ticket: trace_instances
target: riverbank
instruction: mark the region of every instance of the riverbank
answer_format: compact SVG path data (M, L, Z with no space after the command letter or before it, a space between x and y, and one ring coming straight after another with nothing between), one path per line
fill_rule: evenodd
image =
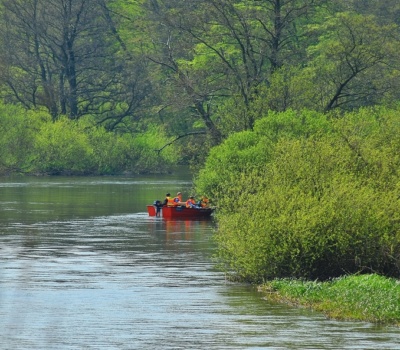
M400 326L400 281L395 279L387 278L374 274L368 275L356 275L343 277L327 282L318 282L284 279L279 279L268 282L259 287L260 292L265 293L265 298L269 300L274 300L302 307L307 307L320 312L324 313L327 317L342 320L354 320L393 325Z

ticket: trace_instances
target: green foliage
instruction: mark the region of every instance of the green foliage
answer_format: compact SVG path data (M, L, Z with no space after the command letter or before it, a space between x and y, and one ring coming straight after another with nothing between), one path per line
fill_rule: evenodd
M267 1L178 1L112 0L100 3L93 0L82 2L81 16L76 16L78 8L72 6L64 11L54 2L36 1L35 6L27 7L20 1L2 1L1 13L4 19L0 39L1 90L3 99L32 108L45 107L55 120L67 113L71 119L95 120L109 131L139 133L156 122L170 136L180 136L200 130L206 132L207 150L197 146L194 136L181 147L181 160L201 163L209 146L218 144L232 133L254 129L256 122L272 110L277 112L310 109L320 111L336 109L342 112L377 104L392 106L398 103L400 75L398 54L400 40L396 12L399 7L395 0L390 0L390 6L377 5L379 1L339 0L332 3L325 0ZM108 135L104 140L104 150L86 149L82 155L95 158L103 153L106 160L113 158L113 164L106 164L100 159L94 159L93 170L108 173L127 167L147 169L159 165L151 150L149 162L145 162L127 136L125 141ZM73 17L80 29L74 36L67 22ZM12 160L9 155L3 167L18 168L16 159ZM86 142L98 144L93 134L88 140L76 140L83 147ZM58 166L55 161L48 171L57 172ZM69 56L59 50L70 45ZM82 172L82 165L76 164L77 171ZM35 30L48 28L40 33ZM45 16L48 10L53 16Z
M330 132L330 125L327 117L318 112L306 110L298 111L292 110L288 110L284 113L269 111L268 116L257 122L254 129L255 133L266 136L274 142L276 142L284 136L291 138L307 137L312 135L325 134Z
M166 172L170 169L171 165L177 164L178 157L177 153L173 147L166 147L161 153L159 150L168 143L168 140L161 129L154 126L150 126L145 133L135 136L133 144L136 151L135 157L132 157L133 162L132 164L133 168L131 170L136 173L139 172L143 173L152 172L161 173Z
M87 135L81 132L78 123L71 122L68 118L64 117L53 123L44 123L37 136L35 142L36 163L38 172L53 175L63 174L67 173L74 174L81 174L90 173L92 169L91 158L93 151L89 144Z
M118 135L107 132L104 128L96 127L97 128L92 128L88 134L91 146L93 149L92 159L93 165L97 173L106 175L119 174L125 171L128 166L128 159L133 155L133 151L131 137L130 135Z
M225 270L240 278L255 282L277 277L329 278L348 273L376 271L390 276L400 276L400 225L399 176L400 162L398 154L399 111L376 109L351 113L340 119L330 118L310 112L296 113L291 111L281 114L272 114L257 123L254 132L245 132L233 135L223 144L212 151L196 182L197 192L206 194L217 201L219 228L216 238L219 245L218 258Z
M176 154L172 148L160 154L156 150L161 148L168 141L158 128L150 127L142 134L133 136L129 134L118 135L106 131L100 127L89 127L81 123L72 122L65 118L54 123L44 125L37 138L36 145L38 172L51 174L105 174L138 173L165 172L176 160Z
M204 169L200 171L199 175L196 181L196 185L199 189L199 193L206 193L212 198L218 198L220 197L218 192L221 188L230 195L235 193L236 189L228 185L236 178L238 178L241 173L246 175L255 168L259 168L270 162L275 145L278 139L284 136L293 138L310 135L316 133L327 133L329 130L329 124L327 118L316 112L309 111L297 112L290 110L283 113L270 112L267 117L256 122L254 131L244 131L233 134L220 145L212 149L206 161Z
M232 135L220 145L211 149L210 154L207 159L205 168L201 169L196 180L197 192L202 193L216 200L219 198L235 196L236 189L231 184L239 178L242 172L246 174L268 161L269 151L269 141L263 138L259 138L254 132L244 131Z
M393 40L398 29L396 24L384 25L378 23L376 17L347 12L341 12L332 16L317 28L320 35L318 42L308 47L309 59L307 70L313 71L314 81L315 104L312 108L320 110L329 110L336 108L352 109L360 106L359 101L361 95L368 97L363 99L363 107L379 103L391 89L386 88L391 84L393 74L397 75L395 71L386 69L388 63L392 61L398 49L398 40Z
M282 112L288 109L301 110L307 108L316 108L314 101L316 93L315 90L315 82L318 78L315 76L314 72L306 67L288 66L284 66L276 69L269 79L269 86L260 91L252 104L252 109L258 109L262 111L266 111L270 110Z
M262 286L260 290L267 293L269 299L285 300L295 304L303 305L324 313L328 316L336 319L359 320L378 323L393 324L400 325L400 285L398 280L377 275L377 274L347 276L327 282L313 282L300 280L286 279L280 279L271 281Z
M240 96L235 95L230 98L226 98L219 103L218 110L216 113L218 115L219 123L219 127L223 132L226 137L233 133L238 132L245 130L251 130L254 125L254 121L257 117L256 108L260 108L263 112L265 110L265 106L261 103L253 107L255 108L250 108L241 101ZM261 96L260 95L260 100L263 100Z
M73 121L66 117L60 118L56 121L52 122L50 115L44 112L27 111L13 106L0 104L0 173L28 173L58 175L79 175L94 174L105 175L109 174L166 172L171 164L177 164L177 153L173 147L169 147L162 152L157 152L169 141L161 128L149 125L144 132L138 135L126 134L118 134L106 131L103 127L93 125L89 119Z
M16 106L0 104L0 174L13 173L22 173L29 172L32 167L34 138L42 118L45 113L36 112L27 112L23 109Z

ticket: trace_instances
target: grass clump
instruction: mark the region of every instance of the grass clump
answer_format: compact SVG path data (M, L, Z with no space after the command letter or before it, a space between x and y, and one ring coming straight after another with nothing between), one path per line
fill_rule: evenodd
M342 320L356 320L384 324L391 324L400 326L400 281L393 278L388 278L375 274L369 274L367 275L355 275L342 277L324 282L308 281L288 279L276 279L266 283L260 287L260 291L268 294L267 298L279 301L284 301L290 304L304 306L323 313L329 317Z

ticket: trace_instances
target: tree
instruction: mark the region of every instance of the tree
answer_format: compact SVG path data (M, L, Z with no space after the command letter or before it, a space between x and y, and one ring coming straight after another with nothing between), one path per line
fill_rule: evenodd
M158 34L153 40L159 51L150 58L162 66L169 83L168 88L173 89L175 94L180 94L186 103L186 108L193 107L204 122L207 128L217 135L221 133L218 126L218 118L224 116L224 109L228 100L236 107L241 106L241 123L237 123L240 130L253 128L255 120L258 116L251 111L254 98L268 85L272 74L281 67L294 61L298 63L305 55L304 47L298 43L304 38L305 26L298 26L306 16L310 16L324 0L302 0L234 1L230 0L174 1L152 0L149 8L153 21L159 25L152 25L153 33Z
M308 48L310 59L309 69L313 72L316 97L316 108L328 111L335 108L350 109L380 103L384 95L392 90L397 84L393 85L398 76L398 70L394 67L398 64L393 64L396 60L399 44L396 25L379 25L373 16L366 16L348 12L334 15L318 28L321 35L317 44Z
M1 42L3 61L7 68L6 84L8 88L2 92L7 101L20 103L29 108L44 106L48 109L54 121L61 115L67 115L73 120L89 114L96 115L99 123L105 123L109 129L113 129L123 121L125 117L130 117L142 106L150 88L148 81L144 75L147 66L137 57L128 56L122 42L117 40L118 36L109 9L104 1L86 0L36 0L20 1L2 0L2 33Z

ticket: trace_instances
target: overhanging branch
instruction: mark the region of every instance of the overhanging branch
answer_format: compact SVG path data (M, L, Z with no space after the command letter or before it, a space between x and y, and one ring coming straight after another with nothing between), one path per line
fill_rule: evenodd
M159 154L160 154L161 151L168 146L172 145L175 142L180 139L188 136L195 135L205 134L208 132L204 131L192 131L194 132L190 132L177 136L176 138L169 142L159 149L154 150Z

